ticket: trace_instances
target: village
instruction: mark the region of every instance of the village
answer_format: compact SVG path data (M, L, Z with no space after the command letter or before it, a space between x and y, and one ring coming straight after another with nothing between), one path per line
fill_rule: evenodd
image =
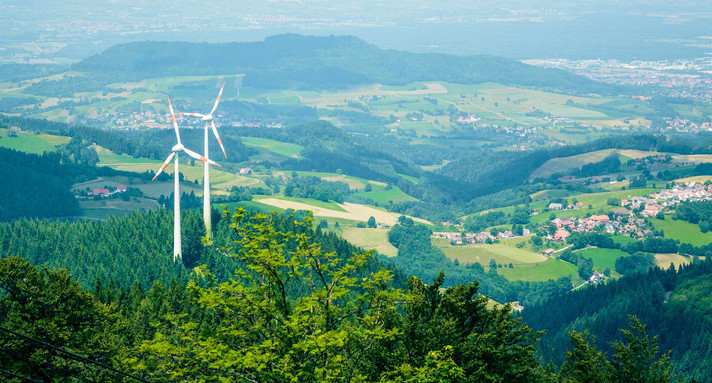
M552 212L552 218L547 223L534 228L515 227L511 230L501 230L497 229L476 233L454 232L434 232L432 238L445 238L453 245L476 244L492 244L499 240L521 237L527 237L538 233L548 241L556 243L565 243L573 233L597 232L612 235L624 235L638 239L654 235L654 229L647 218L659 218L678 204L684 201L691 201L712 200L712 183L688 182L689 183L673 184L671 188L650 193L648 196L633 196L620 201L620 206L614 208L607 214L600 214L583 217L557 217ZM550 212L581 209L583 205L579 202L565 205L557 202L551 202L545 210ZM545 255L552 255L556 250L548 248L541 252ZM533 214L543 214L536 210ZM455 224L456 229L463 226ZM443 222L444 226L450 222Z

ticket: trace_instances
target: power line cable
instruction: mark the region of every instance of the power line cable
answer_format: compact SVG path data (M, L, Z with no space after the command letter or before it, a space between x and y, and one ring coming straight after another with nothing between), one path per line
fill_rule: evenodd
M24 335L14 331L3 326L0 326L0 330L5 331L17 336L34 342L69 355L72 357L82 361L90 363L119 374L145 383L150 383L146 380L130 374L124 372L102 363L87 358L77 354L56 346L50 344L34 338Z
M1 373L17 378L30 382L37 383L44 383L39 381L30 378L13 373L2 369L0 369L0 373Z

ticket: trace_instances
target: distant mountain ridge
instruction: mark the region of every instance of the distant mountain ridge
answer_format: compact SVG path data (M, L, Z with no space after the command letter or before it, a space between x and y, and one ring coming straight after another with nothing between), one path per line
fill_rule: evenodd
M332 89L374 83L398 85L418 81L441 81L470 84L490 81L511 84L548 88L578 93L597 93L606 94L620 92L618 88L560 70L535 67L516 61L493 56L462 56L428 53L415 53L381 49L353 36L307 36L292 34L270 36L263 41L242 43L202 43L146 41L116 45L97 55L92 56L72 66L73 70L98 74L116 73L121 78L143 78L160 76L245 74L244 85L265 88Z

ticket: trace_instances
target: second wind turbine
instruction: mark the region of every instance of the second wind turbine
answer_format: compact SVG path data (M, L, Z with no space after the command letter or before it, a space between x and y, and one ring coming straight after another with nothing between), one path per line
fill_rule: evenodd
M205 121L204 130L204 156L209 159L208 129L210 125L212 131L218 142L226 158L227 156L223 144L215 126L213 114L217 108L221 98L225 83L223 82L216 100L212 109L209 114L191 113L180 113L189 116L201 118L201 121ZM203 214L206 231L206 235L210 240L212 237L212 226L210 200L209 164L206 161L204 168L204 173Z
M175 158L174 167L174 192L173 196L174 200L174 261L182 259L181 225L180 220L180 200L181 196L179 186L180 182L178 153L182 152L196 159L217 166L221 166L205 156L202 156L184 147L181 141L179 130L170 99L168 97L168 101L172 122L176 137L176 143L171 150L171 153L161 166L156 174L153 178L154 181L162 171L168 166L171 161Z

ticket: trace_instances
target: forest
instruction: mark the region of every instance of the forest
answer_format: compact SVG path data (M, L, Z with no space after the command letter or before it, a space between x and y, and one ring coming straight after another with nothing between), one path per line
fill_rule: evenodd
M540 351L546 360L558 365L565 360L561 353L569 344L569 330L582 331L586 329L597 335L596 343L608 356L615 351L607 345L621 338L618 327L627 320L628 313L634 315L647 325L647 332L659 335L659 343L662 350L670 350L673 369L676 373L693 381L709 381L710 361L707 356L712 350L712 340L709 335L712 323L709 318L708 294L712 269L712 261L699 261L677 271L672 266L666 270L653 268L604 284L563 294L526 308L522 313L523 320L535 329L547 329L541 341Z
M192 381L417 382L589 382L592 363L605 367L602 381L674 381L670 358L636 318L621 322L623 340L616 342L611 356L600 354L584 332L570 332L573 351L560 354L566 360L559 372L538 362L536 346L543 333L534 330L513 314L509 305L490 309L477 281L457 284L442 292L444 273L427 282L412 276L406 281L398 271L385 268L368 252L361 252L331 234L322 234L310 216L290 211L283 215L251 213L240 208L221 217L215 245L220 260L189 270L169 260L170 249L136 247L114 263L101 254L100 230L118 236L124 247L134 240L142 225L146 235L167 243L167 236L150 231L160 216L143 224L145 213L126 220L137 229L123 227L123 238L114 223L98 223L98 231L69 232L68 237L91 237L96 245L83 251L97 260L85 267L78 261L60 269L36 266L17 255L0 259L0 350L7 381L120 381L116 371L151 381ZM101 261L117 266L134 258L141 263L150 252L159 263L172 265L147 286L139 281L129 265L114 269L110 278L101 273ZM91 363L50 350L48 345L87 358ZM81 285L72 276L90 270ZM53 254L35 262L52 266ZM51 235L36 242L42 247L54 240ZM13 237L13 241L22 241L29 236Z
M42 155L28 154L0 147L0 155L4 160L4 164L0 168L0 178L4 180L4 185L0 189L0 221L6 221L20 217L61 217L78 215L79 211L78 203L69 189L76 177L85 176L84 171L86 167L72 164L66 157L58 153L46 153Z

